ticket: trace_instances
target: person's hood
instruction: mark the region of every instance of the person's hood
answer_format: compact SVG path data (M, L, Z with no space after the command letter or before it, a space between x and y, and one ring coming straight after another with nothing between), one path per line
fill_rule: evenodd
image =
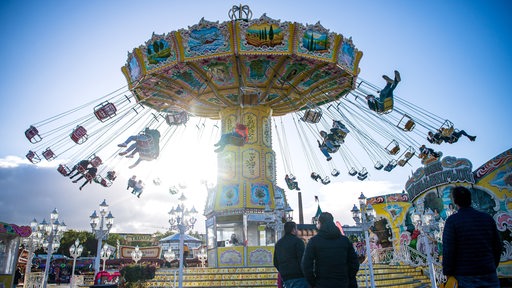
M332 230L320 230L318 233L319 236L326 239L335 239L340 237L340 234L339 230L334 230L330 229Z

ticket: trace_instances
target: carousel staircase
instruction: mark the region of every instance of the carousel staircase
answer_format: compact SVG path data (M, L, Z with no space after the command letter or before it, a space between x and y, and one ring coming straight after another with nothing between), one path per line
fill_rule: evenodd
M276 288L277 272L273 267L242 267L238 268L184 268L183 287L196 287L205 288L228 287L245 287ZM394 266L379 264L374 266L374 277L376 287L390 287L419 288L430 287L429 277L423 274L421 269L407 266ZM178 274L177 270L165 269L159 269L156 273L155 278L146 283L145 287L153 288L156 287L178 287ZM357 276L358 287L366 287L366 267L363 264Z

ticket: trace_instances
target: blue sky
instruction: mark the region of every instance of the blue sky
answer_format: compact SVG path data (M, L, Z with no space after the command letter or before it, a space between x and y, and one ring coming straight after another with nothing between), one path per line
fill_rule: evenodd
M87 187L83 192L55 171L58 160L39 167L27 163L24 156L32 147L23 134L28 126L103 96L126 85L126 80L119 69L126 63L127 52L151 39L152 33L163 34L197 24L202 17L209 21L228 21L227 11L236 3L221 1L54 1L1 1L0 6L0 61L3 65L0 81L2 95L0 141L0 221L27 225L32 218L43 219L56 207L70 228L88 229L88 217L103 199L110 203L116 222L114 229L120 232L150 232L167 227L167 213L174 200L162 187L147 189L143 198L136 199L125 190L124 182L132 172L128 172L109 190ZM512 61L512 4L508 1L247 1L255 19L266 13L270 18L309 24L321 23L325 28L352 38L356 47L364 53L360 65L362 78L378 85L383 84L381 74L390 74L396 69L402 73L402 80L395 93L404 99L453 122L456 126L478 136L474 143L463 139L456 144L433 147L447 155L470 159L475 169L491 158L511 147L510 118L512 99L508 90L512 73L509 66ZM306 223L317 209L312 195L319 195L324 210L333 212L342 223L352 224L349 211L361 191L370 196L401 191L410 173L421 165L417 158L412 166L392 173L372 173L371 181L359 181L344 177L329 185L321 186L307 179L308 169L299 161L294 163L303 191ZM150 177L164 171L146 163L133 173ZM201 162L178 163L183 171L207 173ZM202 148L201 157L215 159L212 150ZM292 206L296 210L296 194L287 192ZM179 180L159 174L170 186ZM283 175L278 174L278 184L284 188ZM206 195L202 188L195 188L200 198ZM197 207L201 212L204 204L198 200ZM175 166L176 162L171 159L167 166ZM278 169L282 161L277 157Z

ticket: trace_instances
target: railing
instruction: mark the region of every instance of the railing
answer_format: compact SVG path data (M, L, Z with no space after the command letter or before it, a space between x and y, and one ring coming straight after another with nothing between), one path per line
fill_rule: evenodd
M401 265L406 265L414 267L418 267L424 270L427 275L429 272L429 265L427 256L419 251L407 245L400 245L400 249L396 250L391 247L387 248L379 248L371 250L371 255L373 263L378 264ZM435 280L438 286L442 283L445 283L447 278L442 272L442 265L439 261L439 256L437 252L433 252L431 256L434 269ZM367 264L367 259L366 257L362 264Z

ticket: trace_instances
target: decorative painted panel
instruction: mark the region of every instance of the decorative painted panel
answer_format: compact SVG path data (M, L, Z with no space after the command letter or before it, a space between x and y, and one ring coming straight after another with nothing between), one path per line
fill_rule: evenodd
M244 256L243 258L244 253L243 248L245 247L219 247L218 250L219 267L242 266L244 265Z
M209 55L216 54L216 56L223 53L229 53L231 50L231 43L230 22L224 22L220 24L218 22L210 22L202 18L199 23L189 28L188 30L182 29L178 31L180 41L183 47L183 52L184 60L191 60L195 58L203 58Z
M330 33L328 29L326 29L318 22L314 25L309 25L305 26L301 24L296 24L295 26L297 38L295 39L296 43L297 54L301 54L308 57L327 59L333 59L334 55L335 42L337 37L335 33Z
M265 154L265 176L268 181L270 181L275 182L276 177L275 172L275 153L272 151L271 151Z
M262 136L261 134L262 140L262 144L266 146L267 147L271 147L272 143L271 132L271 118L269 117L263 117L262 120Z
M256 207L261 208L263 205L263 207L267 204L269 204L271 208L273 204L273 202L270 196L269 188L269 184L263 183L251 183L250 190L250 200L249 198L250 203L249 203L251 207Z
M247 149L242 152L242 176L248 178L252 179L256 178L261 177L260 172L259 174L260 166L260 157L259 159L260 154L257 150L253 149Z
M273 264L273 257L274 247L272 246L256 247L252 246L254 247L248 247L248 266L272 266Z
M351 38L347 39L348 38L343 38L338 55L337 61L339 65L345 68L350 71L353 71L355 67L361 56L361 52L357 51L357 50L354 45Z
M293 31L291 23L287 22L282 23L278 20L271 19L264 14L259 19L249 22L237 21L237 33L240 40L238 44L239 52L263 52L267 53L272 52L290 52L291 44L289 40L291 34L289 30Z
M248 143L255 143L257 140L258 135L257 134L257 123L258 115L257 115L253 113L245 113L243 116L243 123L248 129Z
M153 33L152 38L148 40L145 44L141 49L143 61L147 71L154 70L166 65L177 61L177 55L175 50L175 46L172 33L165 35L158 35Z
M238 208L242 207L242 203L241 199L243 198L240 192L240 184L224 184L217 189L219 189L216 201L216 208L221 210L227 208L231 209Z
M230 150L226 148L224 152L219 154L218 159L218 176L219 178L233 181L238 177L237 175L237 171L236 154L234 151L230 151Z

